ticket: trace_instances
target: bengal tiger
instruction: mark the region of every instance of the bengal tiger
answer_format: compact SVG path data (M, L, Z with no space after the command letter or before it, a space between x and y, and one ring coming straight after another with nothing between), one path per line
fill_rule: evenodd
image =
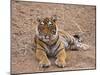
M66 54L66 50L73 49L80 49L78 48L86 49L87 47L87 45L81 43L80 36L78 35L73 35L73 36L67 33L68 32L60 31L58 28L57 23L56 25L57 17L55 14L54 16L42 18L38 18L37 20L38 24L36 27L36 32L35 36L34 40L35 38L36 50L36 57L38 61L39 59L39 65L42 67L48 67L52 64L51 63L49 59L49 56L55 57L56 58L55 63L57 66L62 68L65 67L66 63L66 58L67 58Z

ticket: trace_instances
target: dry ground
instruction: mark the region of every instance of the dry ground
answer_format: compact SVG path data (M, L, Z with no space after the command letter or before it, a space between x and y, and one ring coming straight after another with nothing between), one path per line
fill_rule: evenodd
M30 2L12 1L12 10L11 33L11 59L12 57L11 63L12 73L29 73L40 72L57 71L71 70L88 69L95 69L95 63L96 65L95 58L95 28L96 22L95 24L96 10L95 12L96 8L95 6L90 6L66 4L60 4L44 3ZM69 51L70 59L69 59L66 61L67 63L65 68L57 68L54 63L54 59L52 58L50 58L52 63L52 67L51 65L50 67L45 69L46 68L40 68L37 61L35 57L35 53L33 50L33 40L35 32L35 26L37 25L37 21L36 20L38 16L44 17L49 16L55 15L55 13L58 17L58 19L57 23L59 27L59 29L62 29L73 34L77 32L79 32L79 30L76 26L77 23L81 28L83 32L85 32L84 36L83 34L84 42L85 43L91 46L91 49L90 49L86 51Z

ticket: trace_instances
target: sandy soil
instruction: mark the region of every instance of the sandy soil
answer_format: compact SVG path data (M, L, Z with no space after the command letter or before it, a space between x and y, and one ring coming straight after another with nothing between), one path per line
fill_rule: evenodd
M12 1L12 11L11 35L11 42L12 40L11 47L11 63L12 73L26 73L43 72L60 71L76 70L85 69L95 69L95 63L96 65L95 58L95 28L96 22L95 24L96 10L95 12L96 8L95 6L90 6L66 4L57 4L45 3L27 2ZM69 56L70 54L70 59L69 59L66 61L67 63L65 68L57 68L54 63L54 59L52 58L49 59L51 60L52 64L53 65L48 68L40 68L37 61L35 57L35 53L33 49L33 40L35 32L35 26L37 25L37 21L36 20L38 16L45 17L55 15L55 13L58 17L58 19L57 24L59 28L71 33L72 34L73 34L80 31L79 30L76 26L77 23L85 34L83 35L84 43L85 43L91 46L91 47L89 50L85 51L82 50L78 51L68 51Z

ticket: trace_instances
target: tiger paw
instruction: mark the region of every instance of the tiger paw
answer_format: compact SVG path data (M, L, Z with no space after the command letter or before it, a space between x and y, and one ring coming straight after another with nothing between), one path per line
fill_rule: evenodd
M48 60L43 60L41 61L40 61L39 65L41 66L39 67L45 68L49 67L51 64L52 63Z
M66 62L58 59L55 61L55 64L60 68L64 68L66 64Z
M82 50L88 50L90 47L88 45L84 44L82 48L84 49Z
M91 49L90 48L90 46L85 44L81 44L80 47L80 49L85 50Z

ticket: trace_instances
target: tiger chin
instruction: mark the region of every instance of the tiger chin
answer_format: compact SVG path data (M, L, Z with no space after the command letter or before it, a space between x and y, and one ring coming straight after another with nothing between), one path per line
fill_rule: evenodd
M50 59L49 61L49 57L53 57L57 59L55 61L55 65L56 65L61 68L65 67L66 65L66 60L68 57L66 53L66 50L82 48L88 48L88 46L84 44L82 44L80 39L79 35L74 35L72 36L68 34L69 33L63 31L59 31L58 27L56 23L57 19L57 16L55 15L51 17L39 18L37 18L38 25L36 27L35 43L36 45L36 57L39 62L39 64L40 66L45 68L50 66L51 64Z

